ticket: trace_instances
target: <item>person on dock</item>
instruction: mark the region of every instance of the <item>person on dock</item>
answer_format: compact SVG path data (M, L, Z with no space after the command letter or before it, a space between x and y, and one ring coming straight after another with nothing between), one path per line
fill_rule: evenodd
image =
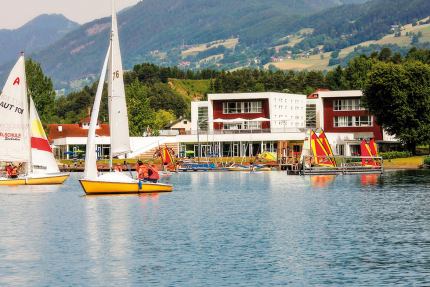
M115 171L120 172L122 172L122 168L120 163L116 163L118 164L115 166Z
M151 162L148 167L148 177L149 181L153 183L157 183L157 182L159 178L159 171L157 167Z
M254 170L254 166L255 168L254 163L252 159L252 157L251 155L249 164L250 170L252 173Z

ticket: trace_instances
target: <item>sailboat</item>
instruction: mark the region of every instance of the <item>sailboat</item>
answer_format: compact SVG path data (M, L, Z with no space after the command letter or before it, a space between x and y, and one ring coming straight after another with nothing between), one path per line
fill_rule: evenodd
M169 150L167 147L163 147L165 148L161 149L161 154L162 166L166 168L161 172L160 171L160 175L167 176L173 175L171 174L176 171L175 167L173 163L174 162Z
M108 86L108 93L110 132L111 145L110 158L110 165L112 165L112 157L130 152L130 145L128 121L123 77L122 62L118 36L117 19L115 11L114 1L112 1L112 15L111 38L110 45L104 63L96 94L91 117L86 149L86 161L84 173L80 181L83 188L87 195L104 194L139 193L162 192L169 192L173 189L172 185L160 183L142 182L131 178L120 172L110 172L99 176L97 169L96 157L95 134L97 120L99 112L102 92L107 66L109 61Z
M361 150L362 162L362 166L366 167L369 166L376 166L378 165L374 159L372 158L373 156L371 149L365 140L363 140L360 145Z
M26 185L49 184L61 184L70 176L60 172L36 110L33 100L30 95L30 118L28 111L27 84L26 85L24 52L22 54L11 72L0 97L1 101L0 106L4 108L0 114L0 161L23 162L23 168L25 172L17 178L0 178L0 185Z

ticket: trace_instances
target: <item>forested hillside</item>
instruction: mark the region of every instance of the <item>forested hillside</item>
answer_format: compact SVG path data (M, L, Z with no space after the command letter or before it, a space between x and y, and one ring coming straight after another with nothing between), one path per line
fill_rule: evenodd
M294 21L298 18L297 14L310 13L321 9L352 2L364 2L365 0L348 0L344 2L337 0L274 0L268 1L240 0L203 0L198 2L161 0L148 0L140 2L132 8L118 15L118 22L123 59L125 69L131 69L137 62L153 62L146 59L152 50L167 53L167 57L160 58L156 55L152 61L160 65L166 65L173 66L178 64L178 60L182 61L180 46L200 44L239 36L241 43L251 43L242 45L244 50L246 45L254 49L263 47L281 37L286 36L284 26ZM68 87L71 81L84 78L92 74L99 74L103 56L109 43L109 36L110 18L102 18L86 24L55 43L48 48L35 54L28 55L42 64L45 73L53 79L56 88ZM12 64L0 66L0 72L9 70ZM0 77L0 84L4 83L6 74L2 73Z

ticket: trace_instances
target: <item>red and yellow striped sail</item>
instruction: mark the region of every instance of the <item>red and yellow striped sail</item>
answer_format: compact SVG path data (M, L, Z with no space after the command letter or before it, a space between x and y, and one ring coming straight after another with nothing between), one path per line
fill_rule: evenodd
M361 146L361 156L367 158L362 158L362 166L375 166L377 165L375 161L372 157L372 153L370 148L366 141L364 139L361 143L360 148Z
M162 150L161 154L162 160L163 165L171 165L173 164L173 160L171 155L167 147L164 147ZM166 167L170 170L174 170L174 168L175 167L171 166Z
M333 153L326 136L325 135L324 130L323 132L322 128L319 137L319 138L323 146L328 154L329 155L333 156ZM334 159L332 158L329 160L331 161L333 166L336 167L336 163Z
M377 147L375 141L373 137L369 143L369 146L372 154L374 157L378 157ZM380 165L379 160L376 160L376 164L379 166Z
M312 155L317 156L315 159L315 163L319 165L334 167L333 162L330 160L329 155L325 148L320 140L312 130L311 135L311 145Z

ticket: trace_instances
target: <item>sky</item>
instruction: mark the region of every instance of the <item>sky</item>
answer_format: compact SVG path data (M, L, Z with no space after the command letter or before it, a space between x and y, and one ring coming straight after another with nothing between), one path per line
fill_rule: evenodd
M41 14L62 14L68 19L78 23L83 24L99 18L102 18L111 15L111 0L0 0L0 29L15 29L20 27ZM141 0L116 0L115 4L117 12L127 7L134 5Z

